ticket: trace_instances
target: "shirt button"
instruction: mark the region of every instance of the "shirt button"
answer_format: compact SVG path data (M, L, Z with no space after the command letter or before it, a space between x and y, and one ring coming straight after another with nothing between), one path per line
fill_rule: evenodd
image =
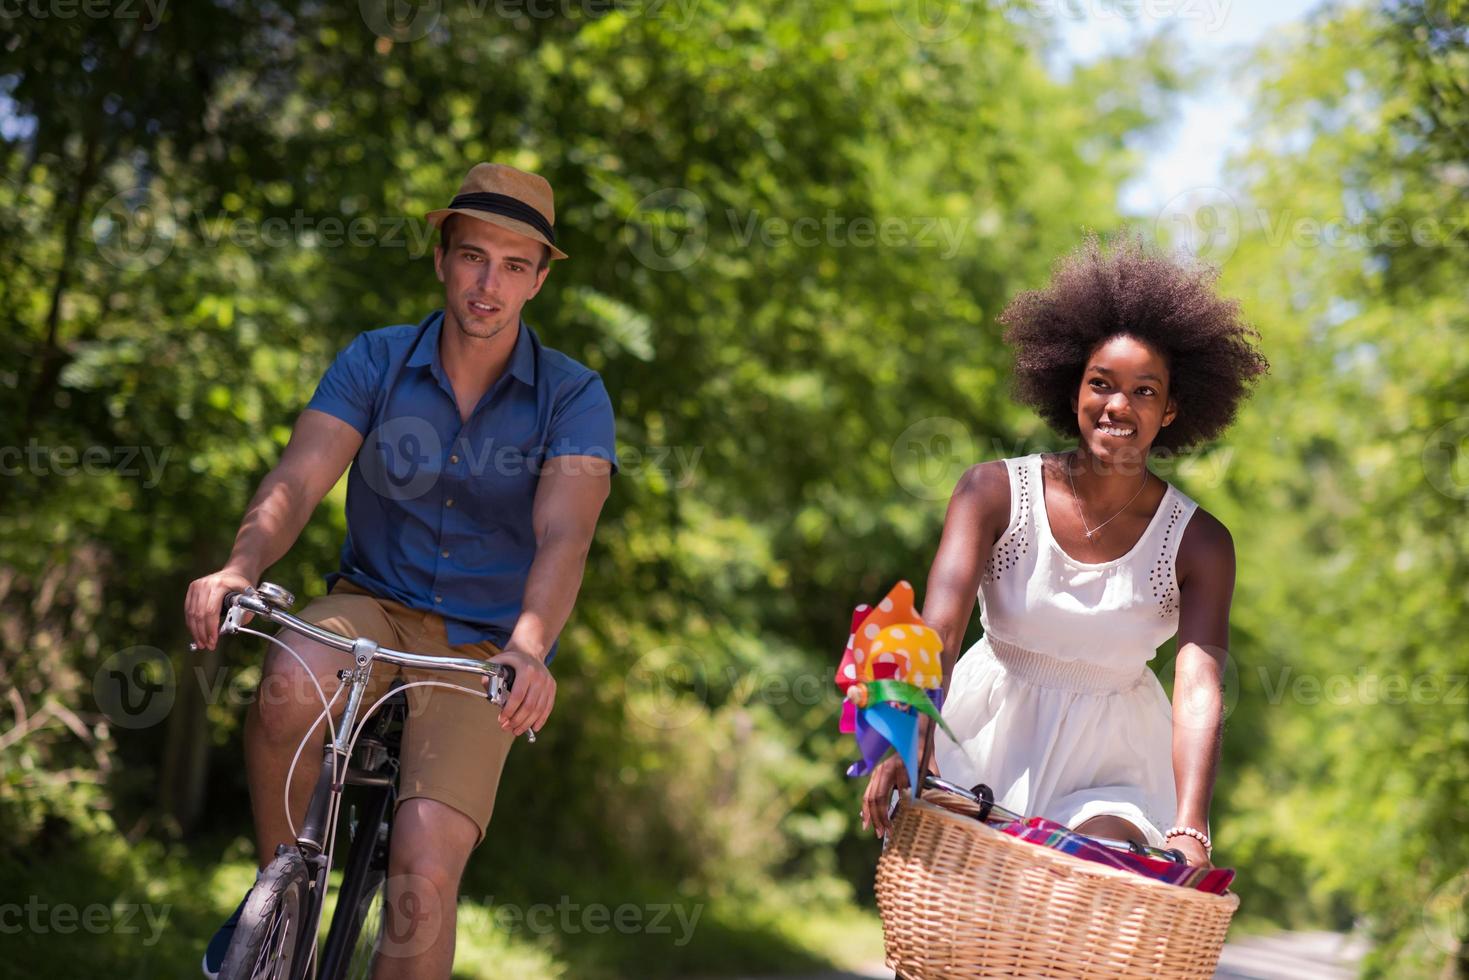
M454 498L448 498L445 503L445 507L452 508L454 504Z
M451 455L450 460L451 463L456 464L459 462L459 457L456 455Z
M447 550L441 550L441 557L446 558L450 557L450 552Z
M434 599L435 603L442 603L442 596L435 594Z

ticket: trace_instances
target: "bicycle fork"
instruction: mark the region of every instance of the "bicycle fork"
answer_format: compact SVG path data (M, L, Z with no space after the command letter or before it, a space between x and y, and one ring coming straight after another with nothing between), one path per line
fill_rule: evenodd
M374 641L360 637L353 646L354 667L338 672L339 680L349 684L348 701L333 742L324 749L322 764L296 844L307 867L310 899L300 926L300 940L291 972L291 977L304 978L314 975L316 943L330 871L330 856L326 852L325 843L332 831L332 802L341 795L349 767L352 734L369 679L373 655L380 645Z

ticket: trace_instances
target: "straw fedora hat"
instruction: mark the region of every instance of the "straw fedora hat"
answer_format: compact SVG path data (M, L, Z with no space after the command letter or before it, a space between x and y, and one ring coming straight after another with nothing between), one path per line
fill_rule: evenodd
M547 245L554 260L569 257L555 245L553 190L543 177L502 164L480 163L471 169L448 207L429 212L426 217L431 226L438 228L449 215L458 214L492 223Z

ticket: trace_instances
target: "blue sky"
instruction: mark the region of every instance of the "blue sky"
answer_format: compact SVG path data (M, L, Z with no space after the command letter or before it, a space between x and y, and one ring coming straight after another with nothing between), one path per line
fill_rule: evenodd
M1226 156L1241 145L1240 131L1249 110L1248 80L1228 70L1257 42L1289 30L1320 5L1321 0L1120 0L1119 4L1131 17L1107 6L1107 0L1049 0L1046 9L1057 11L1062 61L1084 62L1171 25L1189 63L1211 69L1211 80L1179 103L1177 117L1161 131L1160 138L1144 148L1147 166L1142 177L1124 189L1119 205L1134 215L1154 215L1182 192L1209 187L1232 189L1221 173Z

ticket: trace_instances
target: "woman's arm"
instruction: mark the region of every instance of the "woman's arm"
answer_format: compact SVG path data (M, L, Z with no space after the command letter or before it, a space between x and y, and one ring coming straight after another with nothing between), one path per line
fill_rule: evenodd
M1180 619L1174 677L1172 754L1177 794L1176 824L1209 832L1209 813L1218 765L1223 723L1223 677L1228 656L1229 612L1235 580L1235 552L1229 531L1213 516L1199 508L1190 520L1181 543L1176 565L1180 592ZM1189 837L1174 837L1166 844L1181 849L1193 864L1208 863L1202 844Z
M939 546L927 579L922 614L925 623L937 632L942 642L943 685L946 693L976 601L980 578L995 542L1009 522L1010 497L1009 476L1003 461L991 461L971 467L964 473L951 497Z
M946 692L977 597L978 584L993 544L1009 521L1009 477L1003 461L992 461L972 466L962 475L950 499L940 543L929 573L921 616L942 640L943 687ZM870 776L863 803L863 826L873 826L880 837L887 831L887 804L893 789L907 783L902 762L896 754L878 764ZM919 769L926 768L932 752L934 724L927 717L923 721L924 737Z

